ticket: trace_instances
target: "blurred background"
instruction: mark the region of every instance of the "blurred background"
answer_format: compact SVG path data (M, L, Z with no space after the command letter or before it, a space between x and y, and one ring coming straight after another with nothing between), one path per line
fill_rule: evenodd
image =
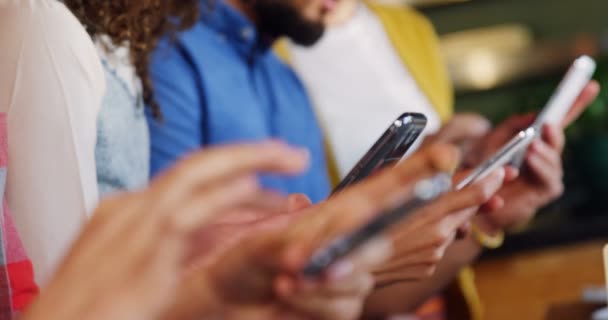
M546 102L573 60L581 54L589 54L598 60L599 66L595 78L608 88L608 1L599 0L411 0L406 2L416 6L430 17L441 36L443 52L457 90L457 110L462 111L475 111L485 115L495 123L516 112L523 113L539 110ZM569 147L566 155L567 191L563 198L545 211L526 231L535 233L533 242L527 240L519 241L516 236L500 253L558 243L608 235L608 201L602 197L608 195L608 91L604 91L583 117L568 130Z
M457 111L478 111L496 123L515 112L525 113L541 109L573 60L582 53L595 57L599 64L595 77L604 88L608 88L608 0L405 0L410 4L416 6L432 20L441 37L442 49L457 90ZM582 118L567 131L568 145L565 158L567 192L558 202L543 210L537 219L511 237L503 248L491 254L479 268L478 280L486 305L487 319L508 319L516 316L520 319L589 319L589 312L581 302L586 289L601 286L604 278L601 257L601 243L608 238L608 90L604 90ZM586 291L587 299L593 291Z

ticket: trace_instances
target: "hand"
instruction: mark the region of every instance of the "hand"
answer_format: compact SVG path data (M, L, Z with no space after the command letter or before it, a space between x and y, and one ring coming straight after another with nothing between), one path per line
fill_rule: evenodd
M248 305L265 311L265 315L272 314L289 313L293 316L318 319L353 319L353 310L358 311L363 301L362 289L356 294L345 294L339 289L334 296L323 293L335 286L348 285L351 280L332 284L322 280L312 285L305 283L300 276L300 271L315 250L337 236L349 232L358 227L383 210L395 207L411 194L416 182L441 171L452 171L458 163L458 151L452 147L438 145L417 153L407 161L393 168L381 172L319 205L301 211L302 216L286 228L262 235L252 235L226 252L210 270L201 270L198 277L205 277L220 295L219 299L225 310L237 305ZM349 269L355 269L361 272L357 277L365 277L364 273L370 270L371 264L360 265L351 261ZM308 288L312 290L305 294L300 291L286 288ZM341 305L340 301L347 301L348 308L335 308ZM341 269L339 264L330 269ZM327 277L331 278L333 271L329 271ZM301 303L293 306L294 300Z
M443 257L446 251L456 238L459 232L473 217L482 205L491 202L500 202L500 199L494 200L495 194L501 187L506 178L510 178L504 169L500 168L481 181L459 191L452 192L437 200L403 223L392 233L395 244L395 257L375 272L377 286L386 286L397 282L419 280L432 276L438 264Z
M219 217L202 229L197 236L198 245L197 250L198 260L193 264L191 269L206 268L210 265L216 262L219 257L227 250L241 241L244 237L269 230L273 230L285 228L300 215L301 211L312 206L311 200L305 194L298 194L290 195L285 201L280 197L270 194L267 200L256 199L258 207L252 207L252 212L246 212L242 208L231 213ZM239 214L243 215L241 218Z
M498 150L516 134L520 131L530 126L535 120L536 114L528 114L526 115L517 115L510 118L505 121L479 141L472 152L464 159L464 165L472 167L480 163L489 157ZM595 99L598 95L600 90L599 84L595 81L590 81L581 93L565 117L561 125L561 129L565 129L576 120Z
M465 144L469 144L476 141L486 135L491 130L491 124L487 119L480 115L472 113L461 113L456 115L435 134L427 137L424 141L423 147L438 143L450 143L460 146Z
M525 159L526 169L521 177L512 182L507 184L500 190L499 194L507 204L502 209L487 213L478 217L481 227L489 233L514 227L530 220L539 208L555 200L562 195L564 189L563 180L563 170L561 156L565 143L565 136L562 130L552 126L547 125L543 128L542 140L536 140L531 145Z
M102 202L47 288L23 318L30 320L54 319L156 319L171 306L180 277L190 262L197 243L192 237L207 223L220 214L241 208L246 211L260 203L268 202L268 198L274 198L258 188L255 175L262 171L277 173L296 173L304 169L307 159L304 153L277 143L217 148L196 154L183 161L174 168L151 184L150 188L141 192L120 195Z
M476 218L481 226L489 232L511 228L522 224L530 220L539 209L558 198L563 192L564 186L562 181L563 175L563 169L561 158L565 143L565 137L563 129L575 121L585 109L597 96L599 92L599 84L592 80L585 88L565 118L560 128L549 126L543 127L542 139L533 142L526 156L526 167L519 179L507 184L499 193L507 205L502 209ZM473 165L488 157L521 130L527 127L533 123L535 115L513 116L497 128L482 141L478 152L471 152L478 158L469 158L469 164Z

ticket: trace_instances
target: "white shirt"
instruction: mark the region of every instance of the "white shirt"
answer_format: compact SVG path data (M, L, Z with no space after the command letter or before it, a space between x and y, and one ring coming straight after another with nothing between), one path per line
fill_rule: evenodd
M7 201L27 251L33 262L37 281L42 282L48 279L96 205L98 197L94 152L96 137L96 120L105 88L105 79L101 64L92 41L82 26L63 4L54 0L0 0L0 112L8 114L9 156L7 194Z
M368 7L361 5L353 18L345 25L330 29L319 43L312 48L292 47L292 64L302 79L312 98L318 116L328 137L340 173L343 177L357 162L397 117L405 112L417 112L425 114L429 120L424 135L437 131L441 125L440 118L407 69L398 56L380 21Z

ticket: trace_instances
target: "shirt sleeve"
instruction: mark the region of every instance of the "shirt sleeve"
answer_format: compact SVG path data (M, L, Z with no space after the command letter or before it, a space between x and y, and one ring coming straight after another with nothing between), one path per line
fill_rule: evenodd
M162 115L160 119L153 118L148 109L147 113L151 140L151 176L155 176L187 154L201 147L205 140L203 126L204 105L202 87L191 60L186 52L180 48L178 43L166 42L158 48L153 60L151 73L154 85L155 100L160 106Z
M43 283L49 278L96 204L98 197L94 152L96 140L96 120L105 86L103 71L91 40L78 22L63 5L55 1L41 4L25 1L14 10L2 8L0 16L0 43L7 44L2 47L13 60L3 65L0 78L4 77L4 83L13 82L2 98L2 112L8 112L9 163L8 168L7 200L21 237L34 266L37 282Z

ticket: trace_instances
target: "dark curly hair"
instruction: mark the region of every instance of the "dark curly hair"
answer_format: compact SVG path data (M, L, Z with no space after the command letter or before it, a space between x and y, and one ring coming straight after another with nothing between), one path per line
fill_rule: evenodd
M83 24L92 37L107 35L111 40L113 45L119 46L124 45L128 46L130 50L130 59L143 85L143 98L155 117L160 118L160 107L154 99L153 86L149 73L149 65L152 53L162 36L174 34L178 31L186 29L193 25L198 20L200 0L64 0L64 2Z

